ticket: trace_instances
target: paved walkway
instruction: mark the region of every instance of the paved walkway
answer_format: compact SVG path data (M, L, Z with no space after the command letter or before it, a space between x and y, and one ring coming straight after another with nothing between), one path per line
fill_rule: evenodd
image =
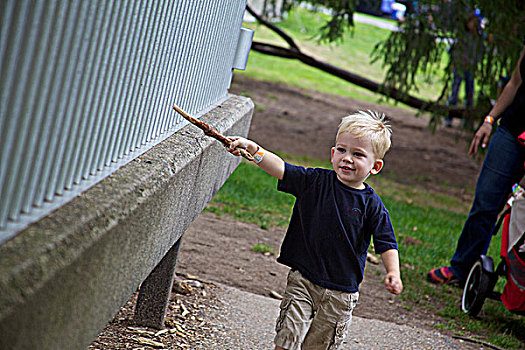
M398 31L399 29L397 22L381 20L374 17L365 15L355 12L353 16L354 21L360 23L370 24L381 28L393 31Z
M211 309L207 319L213 326L212 336L195 349L213 349L217 350L236 349L262 350L273 349L274 323L278 313L279 301L266 297L245 292L223 285L217 284L216 294L223 307L216 309ZM475 345L434 332L382 321L354 317L352 323L347 341L343 349L450 349L480 349Z

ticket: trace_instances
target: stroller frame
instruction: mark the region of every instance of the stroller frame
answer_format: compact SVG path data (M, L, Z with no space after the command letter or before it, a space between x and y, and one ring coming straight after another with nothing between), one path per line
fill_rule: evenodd
M482 255L479 258L472 266L464 286L461 304L462 311L476 317L482 308L484 302L487 298L502 301L508 310L516 314L525 315L525 310L510 310L507 296L495 291L494 288L500 276L507 278L507 285L510 281L509 268L507 261L507 245L503 246L508 240L502 237L501 260L495 270L494 267L494 261L490 256ZM504 225L502 230L507 230L504 236L508 234L511 210L513 208L509 205L500 215L492 233L493 235L497 235L502 224Z

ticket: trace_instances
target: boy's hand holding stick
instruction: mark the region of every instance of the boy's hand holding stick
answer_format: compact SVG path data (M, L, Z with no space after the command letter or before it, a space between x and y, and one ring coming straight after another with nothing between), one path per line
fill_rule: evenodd
M214 138L220 142L226 147L231 148L233 140L224 136L220 133L213 127L206 123L195 118L191 116L183 110L176 105L172 107L181 115L187 120L198 127L204 131L205 135L209 136ZM244 158L250 161L254 160L253 156L243 148L237 147Z

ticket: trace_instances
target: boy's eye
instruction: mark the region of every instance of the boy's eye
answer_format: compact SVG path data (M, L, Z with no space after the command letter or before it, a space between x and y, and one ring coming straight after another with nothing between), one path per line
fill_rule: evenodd
M341 153L344 153L346 150L343 148L340 147L336 148L337 151Z
M354 156L359 157L364 157L364 154L360 152L354 152Z

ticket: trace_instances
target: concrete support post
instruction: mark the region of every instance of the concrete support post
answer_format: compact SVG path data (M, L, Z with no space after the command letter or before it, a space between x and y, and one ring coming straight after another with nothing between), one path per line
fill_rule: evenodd
M152 271L146 279L141 285L139 292L137 303L135 308L134 319L135 323L140 326L151 327L159 330L164 328L164 321L173 283L178 252L181 244L182 238L180 238L167 253L164 257Z

